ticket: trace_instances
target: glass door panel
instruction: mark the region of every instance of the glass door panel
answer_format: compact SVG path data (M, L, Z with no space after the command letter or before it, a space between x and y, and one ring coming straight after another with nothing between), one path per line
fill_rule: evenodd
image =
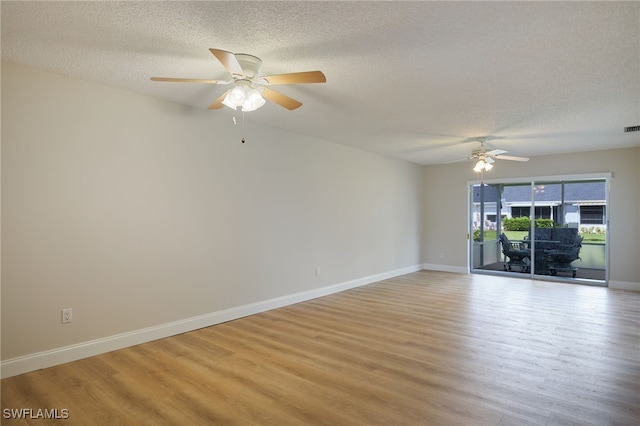
M531 234L527 237L530 241L531 249L531 256L534 274L539 275L555 275L559 268L570 268L566 261L561 263L558 253L560 239L574 241L578 233L574 233L572 238L564 234L573 232L571 230L565 231L557 230L563 226L563 214L562 216L564 193L564 187L562 183L552 182L535 182L532 188L533 202L532 209L533 219L531 223Z
M501 238L501 260L503 263L503 270L517 272L521 274L525 274L530 275L532 266L531 251L531 247L529 242L531 207L532 203L531 184L506 184L502 185L502 193L501 197L502 225L500 234Z
M574 255L577 258L570 261L571 276L580 279L599 281L603 283L606 281L607 217L607 180L586 181L564 182L564 189L565 200L562 227L576 229L579 240L579 244L572 249L576 252L571 254L571 249L567 247L567 242L562 241L562 250L569 250L568 262ZM561 276L568 276L569 272L559 270L555 271L551 269L552 275Z
M527 254L521 252L527 250L523 241L524 237L529 234L529 227L528 223L523 227L523 218L528 219L531 203L531 184L477 184L472 187L471 220L470 226L472 235L471 250L473 262L472 270L498 271L522 274L530 272L530 263ZM505 255L505 247L507 252L512 256Z
M477 184L472 187L471 218L471 250L473 262L472 269L480 269L495 264L498 260L498 236L497 231L500 225L500 217L499 213L500 199L500 185Z

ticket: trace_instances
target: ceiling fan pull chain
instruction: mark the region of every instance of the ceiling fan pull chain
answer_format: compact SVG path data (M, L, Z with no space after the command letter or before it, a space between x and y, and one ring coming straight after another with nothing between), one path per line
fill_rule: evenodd
M245 142L244 133L244 110L242 113L242 130L241 141L244 145ZM232 119L234 126L237 126L237 120L235 114L232 118Z
M244 133L245 127L245 123L244 116L245 114L243 110L242 113L242 137L241 141L244 145L245 142Z

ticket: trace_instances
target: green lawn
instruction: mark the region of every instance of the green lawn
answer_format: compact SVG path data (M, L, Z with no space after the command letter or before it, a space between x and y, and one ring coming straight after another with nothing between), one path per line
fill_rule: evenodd
M505 234L509 240L522 240L528 235L528 231L504 231ZM485 236L484 240L486 241L497 240L498 238L496 230L485 230Z
M583 238L583 243L598 244L605 244L606 236L605 234L580 234ZM527 231L504 231L505 235L511 240L523 240L530 233ZM498 238L496 230L486 230L484 240L487 241L497 240Z
M580 234L583 238L583 242L586 242L594 244L605 244L606 240L606 235L604 234Z

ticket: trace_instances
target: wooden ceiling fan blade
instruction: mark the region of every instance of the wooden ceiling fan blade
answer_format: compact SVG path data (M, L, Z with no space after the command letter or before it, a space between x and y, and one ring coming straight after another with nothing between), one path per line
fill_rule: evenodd
M266 99L280 105L287 109L292 110L299 108L302 104L302 103L294 99L280 93L267 88L264 88L262 92L262 96Z
M324 74L320 71L309 71L305 72L301 72L266 76L262 77L268 84L272 85L295 84L318 83L322 83L326 82L326 78Z
M220 80L204 79L195 79L179 78L157 77L152 77L150 78L152 81L165 82L180 82L193 83L216 84L227 84L230 82Z
M222 102L223 102L226 96L232 89L229 89L224 93L209 106L208 109L219 109L223 107L224 106Z
M215 56L233 77L245 78L245 73L237 59L235 55L231 52L225 51L224 50L209 48L210 52Z
M497 159L504 160L519 161L524 162L529 161L529 158L524 157L510 156L498 155L494 157Z

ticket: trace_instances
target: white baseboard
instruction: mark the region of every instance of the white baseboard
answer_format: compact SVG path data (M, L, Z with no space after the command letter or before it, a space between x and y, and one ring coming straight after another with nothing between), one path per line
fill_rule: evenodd
M466 274L470 273L468 267L463 267L446 265L434 264L423 264L421 269L428 270L457 273Z
M413 266L378 274L324 287L228 309L169 323L85 342L19 357L0 362L0 377L5 378L109 352L131 346L187 332L293 304L313 299L417 271L423 269L422 265Z
M471 273L467 267L460 267L444 265L434 264L423 264L422 267L423 270L429 270L445 272L449 272L466 274ZM636 282L632 282L620 281L609 280L608 284L608 288L622 290L627 290L640 292L640 283Z
M609 280L608 285L608 287L612 289L627 290L636 291L640 292L640 282L631 282L619 281Z

